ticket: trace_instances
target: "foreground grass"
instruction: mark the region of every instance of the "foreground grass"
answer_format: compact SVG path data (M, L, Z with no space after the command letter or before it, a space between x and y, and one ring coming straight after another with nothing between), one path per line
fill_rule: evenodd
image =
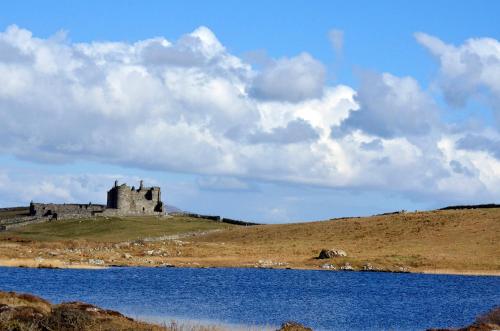
M102 331L109 330L165 331L214 331L223 330L216 327L206 327L200 326L193 327L180 325L173 322L169 325L158 325L137 321L125 316L118 312L104 309L89 304L78 302L70 302L55 305L41 298L28 294L21 294L13 292L4 292L0 291L0 330L33 331L60 330Z
M29 225L6 232L0 233L0 238L5 238L14 236L23 239L41 241L76 240L88 240L98 242L118 242L148 237L155 237L173 235L196 231L206 231L218 229L226 229L232 227L232 225L200 219L196 219L187 217L174 217L170 218L151 216L142 216L138 217L101 217L85 219L67 220L61 220Z
M148 218L116 218L81 221L60 221L33 225L0 234L0 265L23 266L82 267L95 266L95 259L99 259L98 266L114 265L133 266L160 266L165 265L207 267L263 267L319 269L325 263L334 265L337 269L349 262L358 271L368 264L377 269L390 271L407 270L417 272L475 274L500 274L500 208L487 209L453 210L406 213L358 218L340 219L318 222L253 226L249 227L235 226L209 221L178 217L166 219ZM322 248L335 248L347 251L348 257L321 260L315 259ZM178 237L152 241L136 240L145 237L158 237L178 234Z

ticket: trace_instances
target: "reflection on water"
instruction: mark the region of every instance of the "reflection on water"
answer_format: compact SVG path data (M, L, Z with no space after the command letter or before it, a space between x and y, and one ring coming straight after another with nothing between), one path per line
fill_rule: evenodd
M76 270L0 268L0 289L34 293L55 302L80 300L119 311L132 317L147 318L168 322L172 319L238 327L254 326L259 330L266 326L275 327L288 320L294 320L318 330L373 329L418 330L434 327L456 327L468 324L479 314L500 303L500 277L490 277L319 271L247 269L131 268L116 268L100 270Z
M277 325L272 326L270 325L249 325L230 323L223 323L223 322L206 319L185 319L176 317L160 316L142 316L139 315L135 316L129 316L135 319L162 325L170 326L173 323L180 325L187 328L194 328L202 326L207 327L215 327L219 331L274 331L280 327Z

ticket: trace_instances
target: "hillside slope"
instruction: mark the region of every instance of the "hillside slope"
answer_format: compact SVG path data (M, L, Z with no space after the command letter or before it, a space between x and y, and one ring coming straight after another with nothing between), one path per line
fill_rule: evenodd
M175 216L169 219L129 218L82 221L59 221L33 225L0 233L0 265L29 266L76 267L99 265L161 266L165 265L206 267L264 267L317 269L322 268L338 269L348 263L356 270L369 268L392 271L487 274L500 274L500 208L483 209L444 210L386 215L358 218L349 218L307 223L264 225L247 227ZM323 260L317 259L320 250L334 248L346 251L348 256Z
M225 243L226 249L230 251L229 256L258 257L301 264L305 266L316 266L320 261L314 259L322 248L336 248L345 250L348 254L348 258L332 259L340 265L345 260L360 267L367 262L385 267L402 265L418 270L500 270L500 209L473 209L469 210L453 210L407 213L359 218L339 219L320 222L259 226L248 228L234 228L200 237L195 240L200 243Z

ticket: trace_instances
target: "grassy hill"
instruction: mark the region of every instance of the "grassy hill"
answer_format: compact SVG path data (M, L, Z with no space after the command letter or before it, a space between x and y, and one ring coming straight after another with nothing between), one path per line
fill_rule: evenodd
M356 269L361 269L367 263L384 270L397 270L402 267L415 271L457 273L500 274L500 208L445 210L384 215L370 217L338 219L318 222L253 226L249 227L237 226L205 220L180 217L161 219L154 217L139 217L60 221L32 225L10 231L0 233L0 265L34 265L27 260L39 257L73 263L83 263L94 258L102 259L104 265L161 265L166 263L181 266L210 266L318 268L325 263L330 263L338 268L348 262ZM321 260L315 259L322 248L335 248L347 251L348 257ZM159 237L179 234L178 241L170 238L132 245L117 245L117 243L148 237ZM16 259L25 259L20 262L11 262Z
M0 223L4 220L14 217L21 216L25 216L29 215L29 208L27 207L13 207L9 208L0 208Z
M54 241L85 240L99 242L118 242L139 239L149 237L154 237L167 236L199 231L205 231L219 229L227 229L233 226L228 224L201 219L186 217L161 218L154 216L139 216L137 217L102 217L86 219L61 220L29 225L4 232L0 232L0 238L16 237L29 240L44 241Z
M360 267L367 262L384 267L401 265L420 270L500 270L500 209L490 209L452 210L408 213L358 218L341 219L319 222L260 226L247 228L234 228L200 237L195 240L201 243L216 243L223 242L235 255L260 257L310 266L318 265L318 260L314 259L322 248L337 248L345 250L349 256L345 259L333 259L335 264L342 264L344 260Z

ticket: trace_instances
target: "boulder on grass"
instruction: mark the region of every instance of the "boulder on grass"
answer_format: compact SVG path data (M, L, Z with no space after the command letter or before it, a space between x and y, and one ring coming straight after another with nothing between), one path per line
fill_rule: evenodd
M301 324L296 322L290 321L282 324L280 328L276 331L313 331L312 329Z
M347 254L344 250L336 249L322 249L318 257L320 259L326 259L338 257L346 257L347 255Z

